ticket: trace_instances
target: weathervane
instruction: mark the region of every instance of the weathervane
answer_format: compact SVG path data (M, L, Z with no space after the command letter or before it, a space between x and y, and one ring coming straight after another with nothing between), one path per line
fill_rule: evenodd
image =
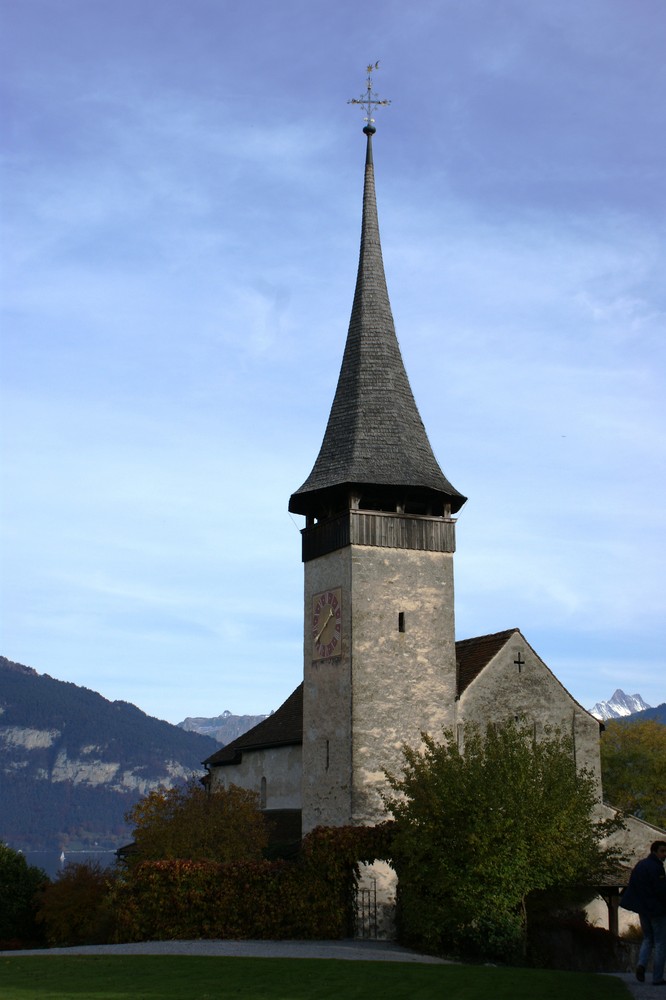
M366 94L354 99L351 99L346 103L360 105L366 113L364 120L367 123L363 131L369 134L373 134L376 130L374 124L375 120L372 116L374 110L379 107L385 107L391 104L391 100L381 100L378 96L372 89L372 71L379 69L379 60L374 64L367 65Z

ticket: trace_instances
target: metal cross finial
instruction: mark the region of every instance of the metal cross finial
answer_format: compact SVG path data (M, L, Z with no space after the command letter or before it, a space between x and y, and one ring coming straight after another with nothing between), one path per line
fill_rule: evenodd
M379 69L379 60L374 64L367 65L366 94L354 99L351 99L346 103L360 105L366 113L364 120L368 129L374 133L374 119L372 115L374 111L377 107L385 107L391 104L391 100L381 100L378 96L372 89L372 71Z

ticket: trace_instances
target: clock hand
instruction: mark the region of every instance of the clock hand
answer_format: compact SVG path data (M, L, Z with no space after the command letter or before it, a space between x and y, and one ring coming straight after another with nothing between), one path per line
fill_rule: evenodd
M329 608L328 615L321 627L319 632L314 639L315 643L318 643L321 636L333 614L332 608Z
M329 608L329 614L322 626L319 632L315 638L315 643L318 643L329 621L332 616L332 612Z

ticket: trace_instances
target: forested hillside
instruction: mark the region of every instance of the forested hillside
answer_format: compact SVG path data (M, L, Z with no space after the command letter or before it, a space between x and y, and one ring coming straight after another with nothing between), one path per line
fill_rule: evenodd
M151 717L125 701L110 702L97 693L71 683L60 681L0 656L0 840L23 850L95 845L116 846L129 834L123 815L144 793L161 784L168 786L204 772L200 762L221 746L217 741Z
M631 722L642 722L652 720L666 725L666 702L655 707L651 707L642 711L633 714L627 717L624 721Z

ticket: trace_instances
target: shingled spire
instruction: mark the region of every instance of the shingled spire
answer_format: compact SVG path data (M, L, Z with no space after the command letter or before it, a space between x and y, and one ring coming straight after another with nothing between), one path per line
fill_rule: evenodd
M378 225L372 147L374 127L370 121L363 130L367 137L360 258L349 329L338 384L320 452L306 482L290 497L289 510L319 520L352 507L443 515L457 512L466 499L445 478L434 455L410 387L397 340L385 278Z

